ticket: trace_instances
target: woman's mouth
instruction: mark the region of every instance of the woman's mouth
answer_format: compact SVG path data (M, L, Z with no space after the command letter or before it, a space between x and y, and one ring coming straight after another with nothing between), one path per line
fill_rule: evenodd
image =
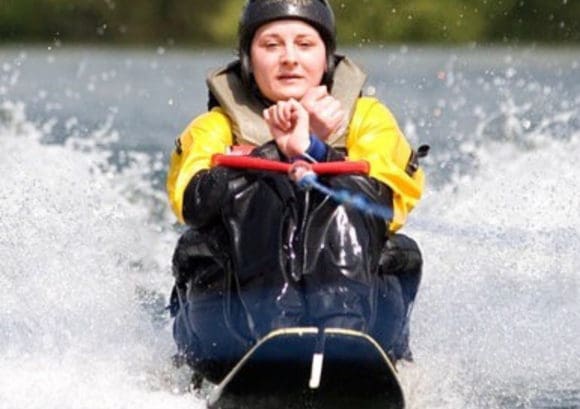
M280 75L276 78L280 81L289 81L298 80L302 78L300 75L290 74L283 74L281 75Z

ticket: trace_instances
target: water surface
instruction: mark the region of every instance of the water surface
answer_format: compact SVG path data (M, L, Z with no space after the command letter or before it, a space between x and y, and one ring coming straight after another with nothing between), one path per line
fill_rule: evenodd
M232 58L230 53L201 51L15 47L0 49L0 339L0 406L7 409L94 408L202 408L204 402L187 391L189 371L171 367L172 344L170 322L164 308L171 287L170 258L179 232L165 202L163 183L167 160L175 136L206 106L205 73ZM429 185L405 232L419 240L425 257L424 279L412 321L412 345L417 363L400 369L411 408L580 408L580 261L580 195L580 54L578 49L438 48L395 47L348 51L370 74L365 92L376 95L392 109L412 143L432 145L432 154L425 163Z

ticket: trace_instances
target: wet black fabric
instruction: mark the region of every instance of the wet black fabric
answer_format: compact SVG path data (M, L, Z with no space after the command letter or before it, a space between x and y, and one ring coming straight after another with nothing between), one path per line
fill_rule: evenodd
M412 360L412 355L409 344L410 332L409 328L412 309L421 282L423 259L418 245L413 239L401 234L396 234L389 237L384 246L379 264L378 296L377 305L377 320L373 330L369 333L380 343L391 358L395 361L401 359Z
M318 192L300 190L286 175L269 172L221 172L219 182L228 187L220 193L220 203L212 205L198 200L209 211L191 215L192 226L179 241L173 261L176 283L174 336L179 349L190 365L213 382L219 381L251 345L273 329L294 326L319 326L355 329L370 333L396 359L408 357L408 315L419 284L421 267L419 250L412 240L397 235L388 241L385 221L336 203ZM346 189L364 194L372 201L387 203L392 201L390 188L374 179L361 176L322 177L321 182L335 189ZM272 159L281 159L276 149L269 144L253 154ZM201 185L190 187L195 196L202 193ZM341 158L340 152L331 151L329 155ZM200 215L209 216L209 221L200 220ZM407 254L403 261L398 254Z
M191 366L214 382L222 378L253 343L251 339L243 336L248 333L238 323L243 323L245 319L235 296L235 287L228 254L226 231L217 223L212 227L190 229L183 234L178 243L173 258L173 273L176 280L172 298L171 311L175 318L174 325L174 335L180 356Z

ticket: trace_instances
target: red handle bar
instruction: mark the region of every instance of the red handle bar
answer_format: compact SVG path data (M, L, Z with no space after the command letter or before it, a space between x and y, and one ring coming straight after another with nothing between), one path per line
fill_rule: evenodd
M249 156L239 156L219 154L215 154L212 158L212 166L224 166L232 168L271 171L285 173L289 173L292 164ZM314 172L321 175L336 174L368 174L370 169L368 162L364 161L336 161L334 162L329 162L315 163L311 165Z

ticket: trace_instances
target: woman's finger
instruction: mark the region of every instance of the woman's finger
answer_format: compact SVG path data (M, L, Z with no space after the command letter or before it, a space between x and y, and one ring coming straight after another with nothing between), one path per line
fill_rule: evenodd
M292 111L293 109L291 104L285 101L283 101L280 106L281 116L286 130L290 130L292 127Z
M306 108L308 112L312 112L316 107L317 103L322 99L328 96L328 91L327 87L323 85L324 86L319 86L311 88L305 94L299 102Z
M336 99L330 96L327 96L317 101L314 107L314 112L311 112L311 114L318 115L320 115L326 111Z
M275 104L277 105L272 106L272 114L273 120L277 128L282 129L280 130L286 131L287 129L282 118L282 115L280 111L280 107L279 104Z
M271 118L270 109L267 108L262 111L262 115L264 119L268 125L271 125Z
M321 116L328 118L333 118L337 116L341 111L341 103L337 100L332 100L321 112Z

